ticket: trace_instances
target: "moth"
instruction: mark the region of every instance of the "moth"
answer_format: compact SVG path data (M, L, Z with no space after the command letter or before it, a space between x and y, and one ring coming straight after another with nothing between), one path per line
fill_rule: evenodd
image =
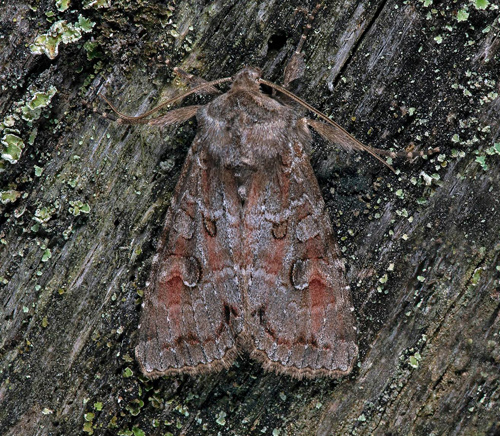
M328 141L338 144L347 150L366 150L380 160L384 151L364 146L333 121L290 92L287 87L304 72L302 47L318 6L311 14L300 43L285 71L285 83L283 87L262 79L259 68L245 67L233 77L209 82L194 78L194 88L137 117L124 116L106 100L123 124L171 125L196 117L198 125L196 136L187 156L168 211L144 298L136 356L143 374L148 377L185 373L196 374L228 368L240 352L245 351L269 370L299 378L336 377L349 374L357 358L356 322L344 265L320 189L309 160L312 128ZM231 81L231 88L207 104L178 108L156 118L149 118L155 111L196 92L217 92L214 86ZM316 114L322 121L305 118L296 108L297 103ZM263 94L261 85L272 87L274 95ZM175 70L181 75L193 79L181 70Z

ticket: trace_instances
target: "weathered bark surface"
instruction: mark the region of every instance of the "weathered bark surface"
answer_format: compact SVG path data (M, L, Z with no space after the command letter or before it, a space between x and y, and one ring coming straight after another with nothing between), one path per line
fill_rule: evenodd
M46 0L30 8L29 0L1 3L0 76L1 138L15 133L26 145L17 163L6 163L0 178L0 191L20 191L20 197L0 205L0 435L142 434L233 435L253 434L286 435L388 434L441 435L499 435L500 370L499 147L493 148L500 131L498 8L476 9L480 1L327 1L306 44L307 72L296 93L331 116L362 141L382 148L441 147L440 156L395 164L401 171L396 176L367 155L345 156L318 140L312 159L348 265L358 321L361 352L358 367L344 380L299 381L269 373L243 355L228 371L206 376L165 378L151 382L140 377L133 356L141 297L155 245L175 182L196 127L194 122L169 130L116 125L92 113L81 103L86 99L105 110L95 94L106 85L108 96L127 114L139 113L179 90L163 60L210 79L232 75L245 64L262 67L266 78L278 82L300 34L303 15L293 13L299 2L216 1L130 2L113 1L113 7L83 7L76 1L62 13ZM97 24L79 40L60 47L55 59L30 53L29 44L58 20L77 23L79 13ZM28 123L20 117L21 109L37 91L47 91L53 84L58 91L49 105L41 108L41 117ZM90 212L77 214L78 201L90 205Z

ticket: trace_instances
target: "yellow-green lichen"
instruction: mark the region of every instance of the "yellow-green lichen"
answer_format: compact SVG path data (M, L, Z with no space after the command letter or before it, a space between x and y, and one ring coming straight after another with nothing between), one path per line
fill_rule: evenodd
M91 412L84 414L84 416L85 422L83 427L83 431L89 434L93 434L93 419L95 418L95 414Z
M43 262L47 262L52 256L51 250L47 248L46 248L43 253L41 261Z
M57 58L60 43L68 44L79 40L82 36L82 32L90 32L95 24L89 20L80 15L76 24L69 23L65 20L61 20L54 23L50 28L47 33L38 36L30 47L31 52L35 54L46 54L51 59Z
M57 0L55 1L56 7L60 12L63 12L69 8L71 2L69 1L71 0Z
M31 110L35 110L47 106L57 91L57 89L52 85L47 92L36 92L33 97L27 105Z
M474 272L471 278L471 282L472 286L477 286L477 283L478 285L480 279L483 272L483 268L477 268Z
M83 5L84 9L88 9L92 7L98 8L109 7L110 7L110 0L85 0Z
M226 417L227 415L225 411L221 411L217 416L216 423L221 426L224 426L226 423Z
M457 12L457 20L458 22L467 21L469 14L465 9L462 9Z
M84 45L84 49L86 50L87 54L87 59L90 60L95 59L93 58L98 58L102 57L102 53L99 49L99 46L97 42L93 41L87 41Z
M421 356L419 352L416 352L414 355L410 356L409 361L410 366L415 369L419 367L419 361L421 360Z
M40 167L36 165L34 167L35 171L35 175L36 177L40 177L41 176L43 172L43 168Z
M474 3L475 8L479 10L483 10L487 8L489 5L490 4L488 0L475 0Z
M39 223L43 223L47 222L52 218L52 214L55 212L55 208L51 207L41 207L43 208L39 208L35 211L35 215L33 219Z
M6 116L1 124L0 123L0 128L11 127L13 127L15 124L15 119L13 115L10 115Z
M75 26L77 28L86 33L91 32L93 27L94 27L95 23L86 18L79 14L78 21Z
M24 148L24 143L22 139L18 136L11 133L6 133L2 138L1 143L2 147L1 154L1 158L13 164L18 161Z
M57 87L51 86L46 92L42 92L38 91L34 93L31 99L25 106L21 107L22 118L27 121L33 121L39 118L41 113L41 109L49 105L53 97L57 92Z
M475 158L475 162L479 163L483 170L486 171L490 168L486 162L486 156L484 155L480 155Z
M79 200L75 201L70 201L71 208L70 206L69 211L69 212L75 216L77 216L81 214L79 213L83 213L87 214L90 213L90 207L88 204L84 203Z
M144 401L140 399L134 399L125 407L128 412L133 416L138 416L141 410L144 405Z
M500 142L498 143L494 143L494 145L490 148L486 150L487 154L496 154L500 155Z
M13 203L20 197L21 193L21 192L14 190L7 190L5 191L0 191L0 199L1 203L5 204L9 203Z
M64 230L62 234L63 234L63 238L66 240L68 239L70 235L73 230L72 225L71 225L66 229Z

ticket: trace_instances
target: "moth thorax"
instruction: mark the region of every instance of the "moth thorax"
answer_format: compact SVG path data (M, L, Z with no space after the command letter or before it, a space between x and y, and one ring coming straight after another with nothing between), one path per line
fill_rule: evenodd
M251 91L253 90L258 91L260 87L259 80L261 76L261 71L257 68L247 67L237 73L234 77L233 83L231 87L232 90L240 89L244 89L246 91Z

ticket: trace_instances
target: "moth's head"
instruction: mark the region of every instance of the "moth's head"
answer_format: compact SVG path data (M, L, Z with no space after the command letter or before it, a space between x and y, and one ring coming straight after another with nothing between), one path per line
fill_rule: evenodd
M258 91L260 86L259 80L262 73L260 69L255 67L245 67L236 74L233 78L233 83L231 87L232 90L241 89L251 91Z

